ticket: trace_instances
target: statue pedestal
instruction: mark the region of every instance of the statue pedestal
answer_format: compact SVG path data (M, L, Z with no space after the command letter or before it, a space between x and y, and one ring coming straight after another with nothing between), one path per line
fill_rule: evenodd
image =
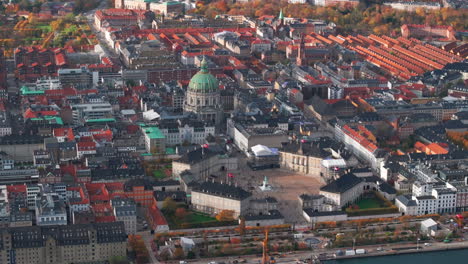
M260 187L259 185L260 190L265 191L270 191L272 190L272 186L268 184L268 180L266 176L265 175L263 182L263 183Z

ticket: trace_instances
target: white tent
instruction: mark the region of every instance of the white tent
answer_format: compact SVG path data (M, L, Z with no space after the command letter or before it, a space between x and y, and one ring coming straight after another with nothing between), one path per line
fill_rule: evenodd
M150 121L160 118L160 115L152 109L151 110L144 112L143 113L143 118L148 121Z
M322 160L322 165L327 168L345 168L346 166L346 161L343 159L329 159L325 160Z
M255 156L259 157L262 156L268 156L277 155L277 152L276 152L268 147L263 145L259 145L261 144L254 146L251 149Z

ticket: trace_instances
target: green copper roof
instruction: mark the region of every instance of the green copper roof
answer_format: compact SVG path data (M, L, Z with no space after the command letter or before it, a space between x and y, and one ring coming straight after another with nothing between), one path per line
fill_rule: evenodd
M43 116L45 117L36 118L32 118L29 120L36 121L40 121L44 120L48 122L50 124L55 124L64 125L63 121L60 117L54 116Z
M145 133L149 136L150 139L164 139L165 137L163 133L161 132L159 128L155 127L145 127L147 128L143 128Z
M189 85L189 89L196 92L200 92L207 93L216 91L219 89L219 85L218 81L213 75L209 73L208 66L206 61L204 57L201 63L200 71L191 78Z
M114 118L102 118L100 119L90 119L86 120L86 123L101 123L112 122L116 122L116 119Z
M176 152L174 148L172 148L168 147L167 149L166 147L166 154L171 155L176 154Z
M26 96L27 95L42 95L46 92L42 91L31 91L28 87L24 86L20 88L21 94Z
M284 19L283 9L281 9L279 15L279 19Z

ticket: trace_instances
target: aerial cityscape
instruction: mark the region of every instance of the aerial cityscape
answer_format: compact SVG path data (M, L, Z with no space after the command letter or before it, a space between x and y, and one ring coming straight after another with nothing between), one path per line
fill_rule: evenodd
M468 0L40 0L6 0L0 2L0 264L235 264L239 263L262 264L286 263L297 264L437 263L450 262L465 263L468 258Z

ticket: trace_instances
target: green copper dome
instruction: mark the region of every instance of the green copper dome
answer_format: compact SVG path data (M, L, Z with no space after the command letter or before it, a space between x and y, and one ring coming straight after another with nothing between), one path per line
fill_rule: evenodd
M208 70L208 66L206 61L204 57L201 63L200 71L192 77L189 84L188 89L193 91L196 92L209 93L217 91L219 88L219 83L217 79L211 74L210 74Z

